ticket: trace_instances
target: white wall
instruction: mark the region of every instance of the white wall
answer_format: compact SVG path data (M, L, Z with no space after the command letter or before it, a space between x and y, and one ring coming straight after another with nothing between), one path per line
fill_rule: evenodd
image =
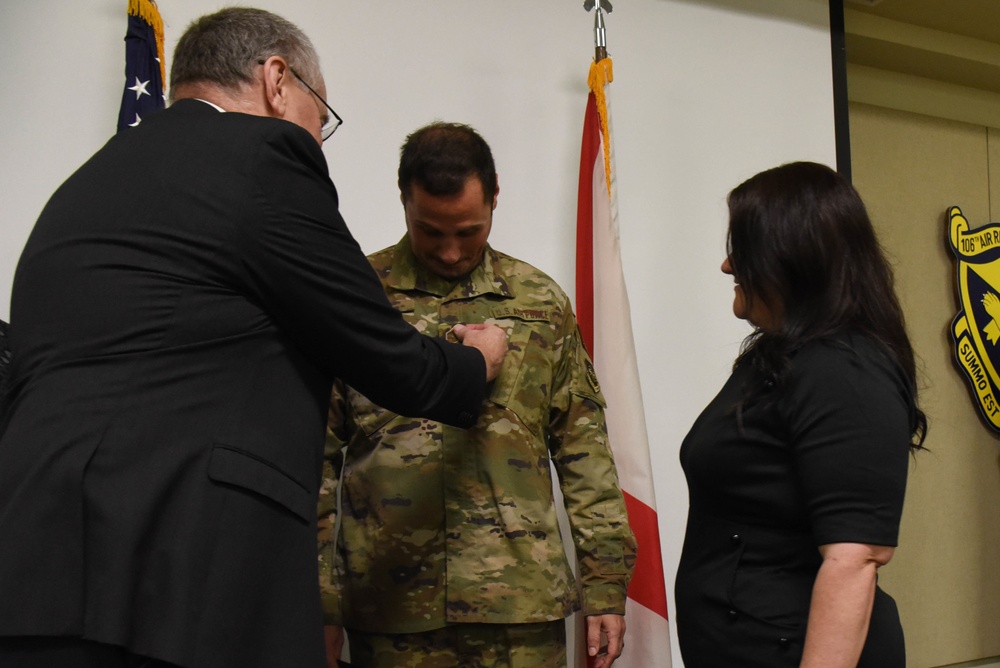
M616 76L612 89L623 257L630 294L656 482L668 589L670 596L686 515L686 487L676 458L680 441L697 414L721 386L747 326L731 317L732 283L717 270L724 254L725 194L758 170L800 158L835 164L827 0L618 0L607 19L609 48ZM477 127L494 148L502 188L491 243L542 268L572 294L576 184L587 71L593 52L593 16L582 11L582 0L351 0L255 0L302 26L315 42L324 64L330 102L346 122L325 148L347 221L367 252L394 243L404 230L394 177L399 146L406 133L434 119L463 121ZM50 193L113 133L122 88L126 0L0 2L0 119L0 202L0 318L8 318L10 285L17 258L33 222ZM166 27L168 67L174 44L189 21L226 3L201 0L159 0Z

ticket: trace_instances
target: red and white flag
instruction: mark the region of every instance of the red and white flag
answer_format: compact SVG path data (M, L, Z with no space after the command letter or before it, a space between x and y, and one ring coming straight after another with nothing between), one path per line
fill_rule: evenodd
M630 523L638 543L637 565L627 593L625 649L615 668L658 668L671 666L671 658L667 606L650 458L627 292L622 269L613 156L607 88L613 77L610 57L592 64L588 79L589 89L582 139L577 221L576 304L578 321L585 344L592 355L608 406L607 417L609 435L626 504Z

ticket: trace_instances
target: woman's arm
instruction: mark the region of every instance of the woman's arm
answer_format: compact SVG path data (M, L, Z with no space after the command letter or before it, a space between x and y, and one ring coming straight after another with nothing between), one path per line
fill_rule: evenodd
M803 655L800 668L856 668L867 636L874 599L877 569L890 561L894 551L893 547L853 543L833 543L818 547L823 559L814 584Z

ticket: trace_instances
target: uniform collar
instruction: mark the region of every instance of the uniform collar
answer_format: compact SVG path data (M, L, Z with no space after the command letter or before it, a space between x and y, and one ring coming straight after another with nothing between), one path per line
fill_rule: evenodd
M393 248L392 271L386 281L388 286L401 291L417 290L441 297L469 298L487 294L495 294L509 299L514 295L499 268L500 255L487 244L485 249L483 261L467 276L452 282L434 274L419 264L412 252L408 233Z

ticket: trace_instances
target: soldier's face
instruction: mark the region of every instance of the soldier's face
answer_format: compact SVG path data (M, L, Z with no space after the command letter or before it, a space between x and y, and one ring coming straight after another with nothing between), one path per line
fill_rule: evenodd
M429 271L448 280L455 280L467 275L481 262L492 224L492 213L496 206L498 191L490 201L485 200L482 185L477 176L470 176L461 192L455 195L439 197L433 196L414 184L403 203L411 247L415 257Z

